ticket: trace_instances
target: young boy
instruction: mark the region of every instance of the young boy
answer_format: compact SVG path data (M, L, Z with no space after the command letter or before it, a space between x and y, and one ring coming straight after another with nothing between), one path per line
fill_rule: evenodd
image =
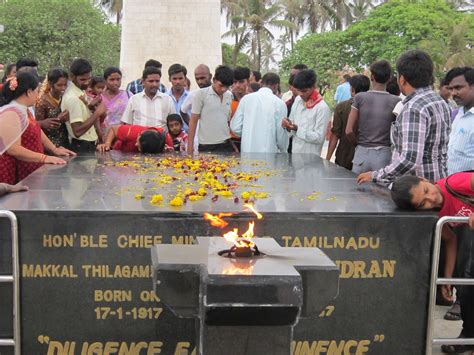
M474 229L474 182L474 172L461 172L437 181L433 184L426 179L414 176L404 176L399 178L393 183L392 192L392 198L398 207L406 209L438 210L438 216L460 216L469 217L469 227ZM474 338L474 286L466 286L461 295L461 317L463 321L463 328L459 338ZM457 251L457 237L449 227L445 225L442 232L442 238L445 243L446 257L444 272L445 277L452 277ZM442 345L443 352L456 353L474 349L474 346L450 345ZM443 285L442 294L447 299L452 299L449 285ZM471 265L467 267L474 273L474 262L471 261Z
M471 214L474 210L474 205L469 204L458 197L449 192L448 188L455 193L470 196L474 199L474 172L460 172L443 179L438 180L433 184L423 178L415 176L404 176L397 179L394 183L391 192L392 198L398 207L406 209L416 209L427 210L434 209L439 210L438 216L469 216L469 226L474 229L474 215Z
M173 143L173 147L175 151L186 151L188 136L183 129L183 122L181 116L177 114L171 114L167 116L167 122L168 132L171 137Z
M122 125L118 126L113 126L109 129L104 144L97 145L97 150L101 152L109 151L110 149L119 150L123 152L130 152L135 153L137 152L155 154L165 151L172 150L172 138L163 129L155 127L146 127L135 125Z

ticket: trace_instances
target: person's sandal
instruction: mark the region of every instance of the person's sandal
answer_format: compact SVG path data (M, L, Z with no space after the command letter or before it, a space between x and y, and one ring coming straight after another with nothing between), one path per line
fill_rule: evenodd
M453 354L462 354L468 351L470 351L474 350L474 345L442 345L440 350L444 353ZM464 338L466 338L462 332L461 333L457 338L459 339ZM472 355L473 351L471 354Z
M470 345L443 345L441 346L441 350L443 353L452 354L462 354L466 352L467 351L474 350L474 346ZM473 354L474 352L470 353Z
M457 321L461 320L461 311L460 304L456 303L454 303L452 307L448 310L444 316L445 321L446 320L453 321Z

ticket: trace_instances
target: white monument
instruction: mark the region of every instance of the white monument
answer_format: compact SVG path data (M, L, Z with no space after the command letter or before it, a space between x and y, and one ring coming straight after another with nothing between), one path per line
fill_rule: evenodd
M196 89L193 72L197 65L203 63L209 65L212 73L216 67L222 63L220 24L220 0L124 0L123 9L120 64L123 74L123 85L140 77L144 68L144 63L149 59L155 59L163 63L162 74L162 82L168 89L170 85L167 72L169 66L175 63L179 63L187 67L188 76L193 83L191 89Z

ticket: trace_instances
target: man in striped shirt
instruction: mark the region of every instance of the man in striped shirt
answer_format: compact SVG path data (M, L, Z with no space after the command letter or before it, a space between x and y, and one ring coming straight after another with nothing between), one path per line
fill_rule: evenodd
M357 183L373 182L386 186L390 186L396 178L405 175L415 175L423 177L430 181L435 181L447 176L447 147L450 130L450 110L446 103L431 87L433 79L433 62L427 53L419 50L406 51L397 61L398 80L401 91L406 97L403 102L404 106L392 127L392 142L394 146L391 163L385 167L376 171L360 174L357 179Z
M461 106L453 122L448 148L448 172L450 175L457 172L465 171L474 169L474 68L470 67L458 67L450 70L446 76L446 82L451 90L453 98L459 106Z

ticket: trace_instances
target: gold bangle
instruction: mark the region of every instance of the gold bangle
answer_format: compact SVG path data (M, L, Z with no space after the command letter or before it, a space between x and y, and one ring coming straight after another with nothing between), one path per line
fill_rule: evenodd
M44 164L47 157L45 154L42 154L41 158L40 159L40 163Z

